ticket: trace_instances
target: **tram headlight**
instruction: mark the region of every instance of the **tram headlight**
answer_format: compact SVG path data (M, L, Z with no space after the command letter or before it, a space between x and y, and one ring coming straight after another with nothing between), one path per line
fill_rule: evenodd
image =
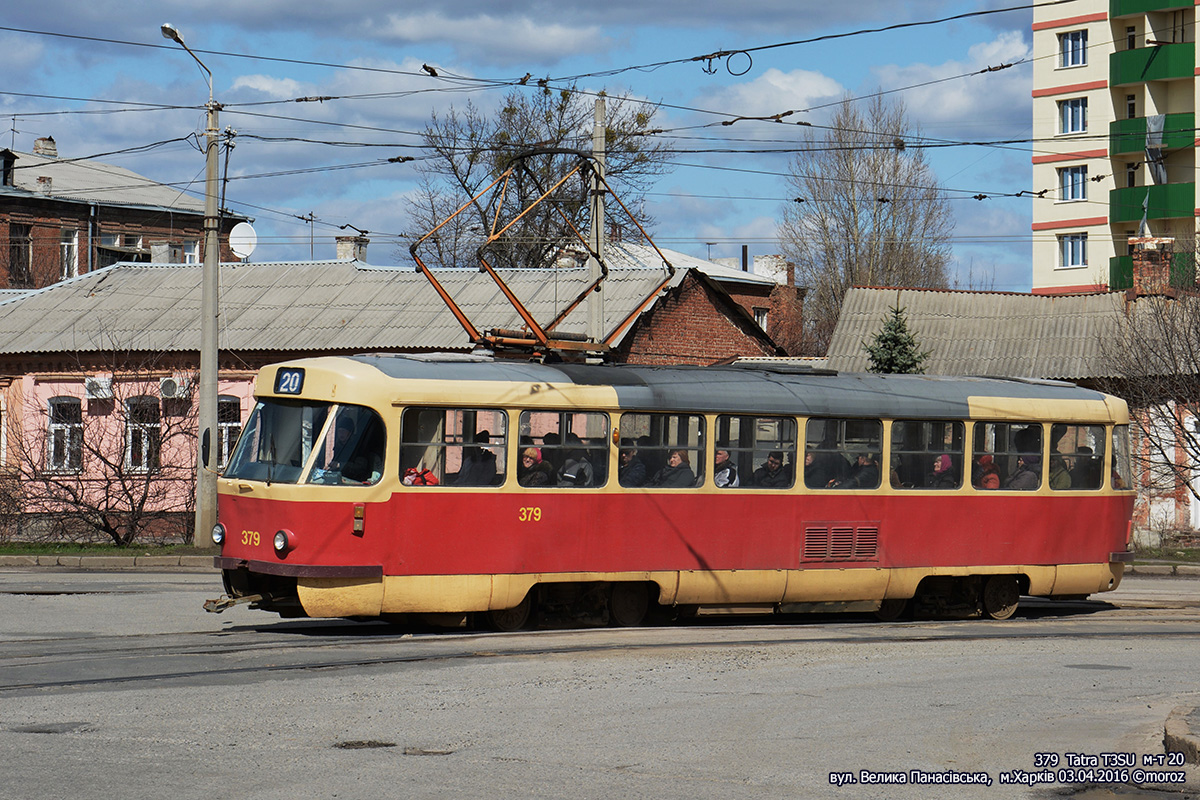
M273 546L277 554L283 555L295 548L295 536L290 530L282 529L276 532L273 539Z
M218 546L222 545L226 534L226 529L222 524L216 523L213 527L211 533L212 541Z

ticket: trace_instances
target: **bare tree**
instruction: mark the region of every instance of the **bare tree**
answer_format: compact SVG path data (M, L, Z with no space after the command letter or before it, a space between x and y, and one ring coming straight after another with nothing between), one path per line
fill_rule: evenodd
M1182 497L1189 494L1200 500L1194 476L1194 465L1200 462L1200 296L1195 291L1169 290L1167 294L1143 296L1125 304L1124 313L1116 318L1111 333L1101 338L1101 364L1096 372L1101 375L1100 388L1122 397L1129 403L1134 423L1135 440L1131 448L1135 464L1150 495Z
M559 182L579 160L570 151L591 153L594 122L594 99L571 88L516 88L508 94L497 113L489 115L470 102L461 110L452 109L443 116L433 115L422 136L432 158L422 163L423 183L408 209L415 227L424 232L434 229L471 198L480 193L519 158L521 166L504 192L485 193L469 210L441 228L431 243L430 266L475 266L475 252L500 218L502 225ZM606 98L606 178L630 208L640 210L642 195L656 177L666 172L668 148L652 135L651 124L658 108L652 104L623 96ZM549 198L488 249L494 267L542 267L551 265L560 245L573 239L569 225L586 232L590 189L589 174L585 170L552 192ZM639 241L639 231L618 215L607 220L611 234L627 241Z
M192 541L196 448L196 406L185 387L194 384L194 376L188 375L177 381L176 397L164 397L159 372L150 364L134 369L124 368L90 378L93 388L85 394L79 381L64 382L58 393L42 402L27 397L23 432L10 438L9 469L18 478L22 536L26 538L81 540L107 539L117 546L128 546L145 533Z
M842 102L827 130L807 129L804 149L793 160L787 180L790 192L796 192L795 201L785 206L778 231L786 258L797 265L798 283L809 286L805 310L810 352L824 354L848 287L856 286L946 287L950 236L955 223L944 193L920 148L907 146L907 138L913 135L903 104L875 97L864 111L849 98Z

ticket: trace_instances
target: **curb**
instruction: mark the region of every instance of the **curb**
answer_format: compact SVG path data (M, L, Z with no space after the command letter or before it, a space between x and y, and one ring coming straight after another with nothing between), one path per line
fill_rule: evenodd
M1200 577L1200 565L1188 564L1151 563L1153 564L1126 564L1125 574L1134 574L1146 576Z
M1200 764L1200 739L1191 731L1191 722L1200 722L1200 716L1195 708L1180 706L1172 710L1165 721L1163 742L1166 752L1180 752L1184 754L1185 761L1190 764Z
M151 556L114 556L12 555L0 555L0 567L54 567L93 570L130 570L139 568L156 569L214 569L212 555Z

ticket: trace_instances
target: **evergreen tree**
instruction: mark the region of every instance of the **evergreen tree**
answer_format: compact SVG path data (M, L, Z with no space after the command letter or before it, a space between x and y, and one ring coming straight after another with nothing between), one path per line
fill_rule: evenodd
M921 353L917 340L908 330L904 309L897 304L891 310L890 317L886 317L882 327L873 340L872 344L862 343L863 348L867 351L870 362L869 372L891 374L921 374L925 371L923 365L930 354L929 350Z

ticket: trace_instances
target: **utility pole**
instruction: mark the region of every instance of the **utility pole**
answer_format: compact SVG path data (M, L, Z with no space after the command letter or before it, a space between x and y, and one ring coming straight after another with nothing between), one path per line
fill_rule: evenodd
M212 73L187 46L178 30L168 23L161 26L162 35L183 47L207 74L210 94L206 109L206 186L204 223L205 233L205 248L202 274L200 363L197 399L198 423L198 443L194 533L196 544L206 544L217 519L217 500L215 463L218 392L219 272L218 163L219 105L214 99Z
M602 274L598 258L602 258L605 238L605 187L601 179L605 176L605 152L606 110L604 97L595 100L593 140L593 166L595 174L592 180L591 201L591 220L590 243L595 256L589 258L589 282L595 282ZM599 342L604 338L603 323L603 298L602 285L588 296L588 322L587 335L592 342Z

